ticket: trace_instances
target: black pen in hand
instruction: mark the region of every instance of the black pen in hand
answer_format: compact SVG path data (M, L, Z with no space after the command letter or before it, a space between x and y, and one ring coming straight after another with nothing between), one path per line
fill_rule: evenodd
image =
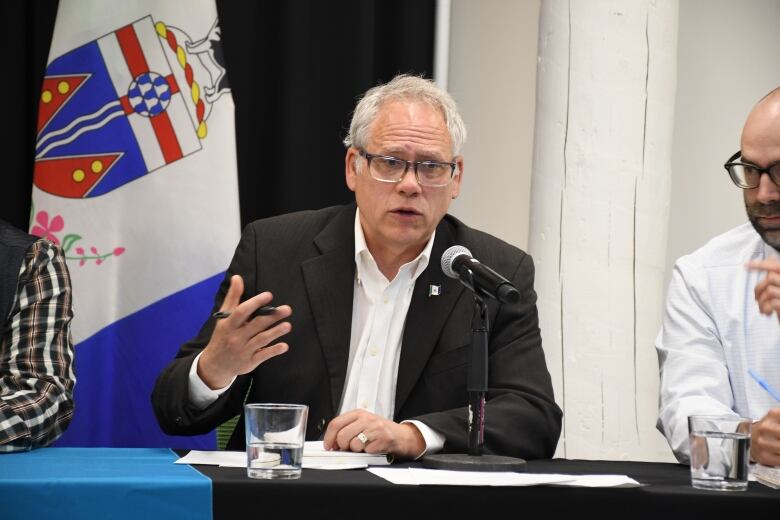
M252 314L249 319L252 319L258 316L264 316L272 314L278 309L275 306L267 305L259 308L255 310ZM213 313L212 317L218 319L223 319L227 318L231 315L232 311L220 311Z

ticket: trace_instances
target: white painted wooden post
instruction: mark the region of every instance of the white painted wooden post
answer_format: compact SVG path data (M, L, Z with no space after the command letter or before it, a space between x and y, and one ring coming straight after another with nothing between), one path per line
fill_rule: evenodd
M537 269L536 288L539 298L540 324L549 367L553 377L556 399L565 411L564 429L557 455L572 458L602 459L673 460L665 440L656 430L658 377L657 362L653 344L662 316L675 91L678 5L677 0L587 0L543 0L541 5L535 139L529 244Z

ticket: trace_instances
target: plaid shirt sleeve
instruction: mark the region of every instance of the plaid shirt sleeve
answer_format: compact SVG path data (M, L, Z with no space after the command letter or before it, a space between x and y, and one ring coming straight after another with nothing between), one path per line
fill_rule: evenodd
M73 350L70 327L72 317L70 276L61 249L45 240L37 240L27 251L19 275L19 281L12 309L0 342L0 452L27 450L48 445L59 437L71 420L74 408L73 393L75 378L73 367Z

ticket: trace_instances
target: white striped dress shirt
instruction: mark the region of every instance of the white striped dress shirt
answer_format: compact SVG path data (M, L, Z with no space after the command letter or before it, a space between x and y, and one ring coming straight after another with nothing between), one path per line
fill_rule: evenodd
M687 416L694 414L737 414L757 420L764 416L770 408L780 405L747 374L750 367L773 386L780 389L780 322L776 315L767 316L760 314L753 289L766 274L745 269L745 262L779 256L777 252L762 240L749 222L715 238L694 253L681 258L676 262L669 288L663 325L656 342L661 378L658 428L666 437L678 460L686 463L689 458Z

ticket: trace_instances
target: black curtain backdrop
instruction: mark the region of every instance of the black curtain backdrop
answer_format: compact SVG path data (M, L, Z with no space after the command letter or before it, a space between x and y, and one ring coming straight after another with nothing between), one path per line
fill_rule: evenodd
M0 137L0 156L4 157L5 164L0 192L0 217L22 229L28 229L32 186L33 156L36 128L37 108L43 74L45 68L56 14L57 2L50 0L37 0L33 1L16 0L3 3L5 29L0 32L0 44L5 51L2 90L4 101L2 108L4 129Z
M242 227L255 219L297 210L319 208L353 200L344 182L344 149L341 141L346 133L355 101L365 90L402 72L432 76L435 0L281 0L257 1L217 0L228 78L236 107L236 134ZM37 105L57 10L57 0L16 0L3 3L6 25L0 37L5 49L4 114L5 131L0 142L0 152L6 159L6 181L0 193L0 217L25 230L29 224Z

